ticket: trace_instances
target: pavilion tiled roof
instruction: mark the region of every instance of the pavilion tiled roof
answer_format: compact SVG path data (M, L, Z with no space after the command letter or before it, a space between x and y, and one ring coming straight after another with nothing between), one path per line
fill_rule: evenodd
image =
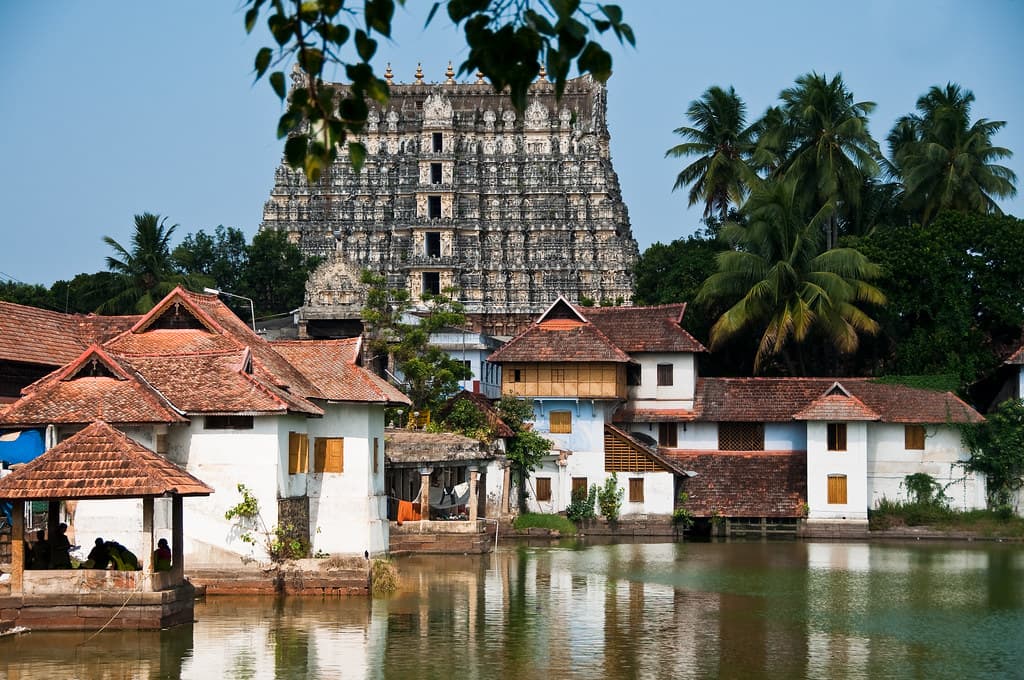
M1024 365L1024 345L1023 345L1015 351L1004 363L1012 365Z
M613 425L605 424L604 428L606 434L616 437L642 456L648 457L665 469L685 477L689 475L689 471L683 468L678 461L665 454L665 451L656 447L646 445L630 433Z
M69 365L52 373L25 389L23 397L0 413L0 425L19 426L59 423L65 424L86 423L101 419L120 424L167 423L188 422L185 418L147 384L98 346L91 346ZM102 369L98 372L90 369L97 366Z
M409 430L389 428L385 432L385 454L388 465L405 465L449 462L469 462L494 459L494 454L484 442L457 433L443 432L436 433L419 430Z
M696 410L680 408L638 408L627 402L616 411L613 416L613 422L622 423L651 422L686 422L696 420L698 415Z
M0 481L0 498L11 500L103 499L149 497L168 495L203 496L213 493L213 489L164 458L152 452L104 422L98 420Z
M596 326L620 349L630 354L646 352L706 352L704 346L680 326L687 307L685 303L642 307L604 307L584 308L579 310L585 318Z
M8 302L0 301L0 360L12 361L49 366L61 366L77 358L85 348L94 342L102 342L133 324L139 317L116 316L106 317L77 314L67 314Z
M333 401L382 403L408 406L411 402L402 392L371 372L356 364L360 343L360 338L338 340L311 340L277 341L271 343L272 348L289 363L299 369L316 387L322 398Z
M980 422L983 418L979 413L950 392L941 392L876 382L868 378L793 378L700 378L697 382L695 411L698 420L724 422L789 422L821 397L830 387L838 382L851 396L862 402L865 408L876 413L882 422L928 424Z
M806 501L806 453L801 451L751 451L739 452L682 450L661 448L660 452L679 466L698 474L683 481L682 490L689 494L687 508L697 517L802 517L802 506Z

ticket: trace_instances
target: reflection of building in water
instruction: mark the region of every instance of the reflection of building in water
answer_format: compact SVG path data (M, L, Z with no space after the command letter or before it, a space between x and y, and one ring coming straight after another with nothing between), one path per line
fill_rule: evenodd
M306 254L326 258L308 281L306 301L300 312L300 327L313 336L353 333L366 298L359 274L366 269L385 274L391 287L406 289L414 299L454 287L479 329L494 335L511 335L562 293L572 299L630 303L633 290L633 267L638 253L610 156L605 87L587 76L570 80L560 101L555 101L553 85L543 78L530 88L528 108L521 114L512 109L507 98L485 82L426 84L421 73L415 84L391 84L391 99L384 108L372 103L362 141L369 151L362 172L353 172L346 151L315 186L283 163L275 172L275 185L264 208L262 228L283 231Z

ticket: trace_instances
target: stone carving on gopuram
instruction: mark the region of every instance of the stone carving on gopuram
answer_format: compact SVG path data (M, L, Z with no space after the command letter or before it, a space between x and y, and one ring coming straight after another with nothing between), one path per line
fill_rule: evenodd
M366 269L385 274L390 286L407 289L415 301L424 293L454 288L476 330L495 335L514 335L562 294L572 301L592 300L596 304L632 304L633 270L638 253L610 155L606 111L606 88L588 76L569 80L561 100L556 103L553 85L542 75L531 88L528 105L522 116L479 75L474 83L456 83L450 63L444 83L425 83L420 68L412 84L393 84L390 65L385 75L393 93L387 107L371 106L363 141L369 151L362 172L354 172L344 151L315 186L281 162L260 228L285 231L304 253L324 258L307 283L305 302L299 313L301 335L321 336L350 334L366 299L359 275Z

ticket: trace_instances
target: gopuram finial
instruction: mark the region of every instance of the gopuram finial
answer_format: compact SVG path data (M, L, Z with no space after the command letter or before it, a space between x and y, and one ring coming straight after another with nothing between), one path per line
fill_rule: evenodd
M415 79L417 84L422 84L424 76L422 68L421 63L418 63L417 68L415 75Z
M538 82L547 82L546 74L546 70L545 66L541 63L538 76Z
M481 85L486 83L485 82L484 77L484 73L480 70L479 69L476 73L476 77L477 79L475 84Z
M454 78L455 73L453 69L453 65L451 61L448 62L446 73L445 71L446 79L445 84L450 85L456 84Z
M393 74L390 62L388 62L385 71L384 76L386 81L389 86L393 84Z

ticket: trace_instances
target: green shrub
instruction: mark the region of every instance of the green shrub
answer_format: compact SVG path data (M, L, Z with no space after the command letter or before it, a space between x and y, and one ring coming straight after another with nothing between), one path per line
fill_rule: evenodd
M688 529L693 525L694 521L692 513L687 507L689 496L687 492L681 491L677 498L677 504L672 514L672 524L678 529L684 531Z
M398 589L399 579L397 567L391 559L374 559L371 570L371 589L373 596L379 596L386 595L394 592Z
M603 487L596 492L598 506L602 515L610 522L614 523L618 520L621 509L622 500L624 495L624 490L618 487L617 475L613 474L605 480Z
M566 515L570 521L578 525L581 522L596 518L595 505L597 494L597 485L592 485L589 491L584 488L577 489L572 492L572 501L566 509Z
M574 523L566 517L558 514L534 513L526 513L517 516L513 522L513 527L517 530L525 530L531 528L539 528L558 531L563 534L568 535L576 534L577 529Z

